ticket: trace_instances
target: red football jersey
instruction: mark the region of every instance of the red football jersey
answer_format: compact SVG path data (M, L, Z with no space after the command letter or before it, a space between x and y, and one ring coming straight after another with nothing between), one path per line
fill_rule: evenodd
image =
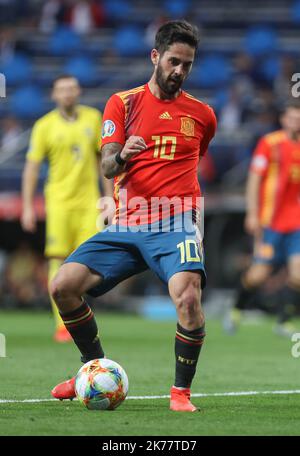
M283 130L280 130L269 134L263 137L259 142L255 150L250 169L254 172L262 175L262 181L260 189L260 219L263 226L283 233L292 231L300 228L300 142L292 141Z
M102 145L114 142L124 145L127 139L133 135L142 137L147 145L146 149L130 159L125 166L124 172L115 178L115 196L117 207L116 219L121 223L136 224L152 223L168 215L164 209L156 210L156 204L152 204L154 198L176 198L176 203L171 208L171 215L184 210L189 210L194 204L195 199L200 196L200 188L197 176L197 170L200 157L204 155L216 129L216 118L212 109L206 104L198 100L183 90L176 99L168 100L161 100L152 94L148 84L127 91L115 94L107 101L103 117ZM126 215L124 220L120 210L126 206ZM188 208L186 201L194 199ZM139 215L138 219L131 217L134 213ZM178 199L183 203L178 205Z

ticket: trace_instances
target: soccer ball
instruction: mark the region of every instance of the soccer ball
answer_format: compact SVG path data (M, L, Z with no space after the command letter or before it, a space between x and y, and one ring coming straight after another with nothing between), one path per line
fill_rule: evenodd
M75 380L75 387L76 395L80 402L90 410L112 410L118 407L125 399L128 391L128 378L124 369L117 363L109 359L102 358L89 361L80 368Z

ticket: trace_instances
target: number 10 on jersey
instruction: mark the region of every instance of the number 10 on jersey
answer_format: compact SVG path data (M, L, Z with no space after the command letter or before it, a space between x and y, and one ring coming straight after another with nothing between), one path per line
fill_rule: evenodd
M152 141L153 139L155 143L154 148L154 153L153 157L155 158L159 158L164 159L173 160L176 150L176 146L177 138L174 136L152 136Z

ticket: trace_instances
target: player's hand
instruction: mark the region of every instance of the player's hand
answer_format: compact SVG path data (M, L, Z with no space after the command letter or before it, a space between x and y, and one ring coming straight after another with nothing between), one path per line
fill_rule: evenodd
M147 148L147 146L143 138L139 136L130 136L126 142L120 154L121 158L126 161L127 161L133 156L139 153Z
M261 226L259 220L257 216L253 214L247 214L245 220L244 225L246 232L252 236L257 236L260 234L261 230Z
M24 231L30 232L33 233L36 231L37 224L36 215L33 208L27 207L29 208L24 208L21 217L21 225Z

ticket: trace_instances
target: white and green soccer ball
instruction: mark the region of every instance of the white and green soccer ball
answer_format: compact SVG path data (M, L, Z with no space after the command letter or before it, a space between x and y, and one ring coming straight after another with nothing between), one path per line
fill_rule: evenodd
M126 398L128 390L128 378L124 369L117 363L109 359L103 358L92 360L82 366L77 375L75 381L75 389L78 400L90 410L112 410L118 407Z

